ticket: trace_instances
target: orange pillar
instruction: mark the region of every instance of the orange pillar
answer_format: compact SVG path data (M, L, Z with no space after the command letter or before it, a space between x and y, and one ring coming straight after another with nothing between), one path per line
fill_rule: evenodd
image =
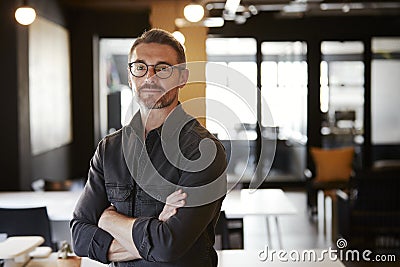
M189 113L198 118L199 121L204 127L206 123L205 117L206 113L206 107L205 98L206 94L205 73L205 64L201 63L189 63L192 62L206 62L207 60L206 49L205 44L208 32L208 28L201 26L186 27L179 29L175 26L175 18L183 18L183 9L186 4L190 3L190 1L185 1L161 0L152 2L151 8L150 21L151 27L160 28L172 32L176 30L180 30L186 38L185 45L188 66L191 71L188 84L180 91L179 99L183 104L185 109ZM196 99L195 105L191 101L187 106L184 103L192 99Z

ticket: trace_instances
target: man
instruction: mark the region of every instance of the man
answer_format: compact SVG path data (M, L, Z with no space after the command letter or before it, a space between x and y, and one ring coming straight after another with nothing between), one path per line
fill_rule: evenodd
M80 256L86 256L104 263L112 262L114 266L217 266L217 254L213 248L215 224L218 218L226 187L226 157L222 144L194 119L185 112L178 101L179 89L186 84L189 73L186 67L186 60L183 47L170 33L157 29L152 29L144 34L134 42L129 54L129 83L141 108L129 125L103 139L99 144L91 161L87 183L74 212L71 228L75 253Z

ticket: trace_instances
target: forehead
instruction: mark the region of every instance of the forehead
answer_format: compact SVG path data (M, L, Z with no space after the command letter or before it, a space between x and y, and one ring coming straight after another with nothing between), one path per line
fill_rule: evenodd
M155 43L142 43L137 45L132 54L130 60L130 62L138 60L141 60L149 64L154 64L158 62L166 62L173 65L178 64L178 59L177 61L178 56L176 51L172 47L168 45Z

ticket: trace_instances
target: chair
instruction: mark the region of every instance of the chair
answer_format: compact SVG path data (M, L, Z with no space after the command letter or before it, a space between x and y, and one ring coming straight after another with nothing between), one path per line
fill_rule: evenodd
M349 147L330 149L324 149L315 147L311 147L310 152L315 165L316 173L315 177L309 177L307 183L308 203L308 207L311 211L312 214L316 214L317 196L319 191L323 191L324 195L329 195L333 197L336 189L347 189L349 186L349 181L353 173L354 147Z
M51 247L54 252L56 250L56 246L52 240L52 236L50 222L47 212L47 207L36 207L34 208L0 208L0 233L5 233L9 236L30 236L34 235L41 236L45 239L44 243L41 245Z
M347 194L341 191L337 191L338 228L339 236L344 237L352 246L357 247L385 249L396 248L398 252L400 245L400 168L394 169L373 169L358 172L353 179L352 187Z
M218 236L218 235L221 236L221 249L231 249L230 244L228 227L225 211L220 211L220 215L217 221L217 223L215 229L215 235Z
M221 237L221 248L217 249L243 249L243 219L227 219L224 211L222 210L216 224L215 235ZM234 238L233 242L230 241Z

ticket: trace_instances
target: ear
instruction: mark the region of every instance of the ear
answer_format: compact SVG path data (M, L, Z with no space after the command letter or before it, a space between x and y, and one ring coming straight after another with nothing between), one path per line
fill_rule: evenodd
M183 71L182 69L180 74L179 81L179 85L177 86L181 87L184 87L186 84L188 80L189 76L189 71L188 69L184 69Z
M132 89L132 84L131 75L129 69L130 68L127 69L128 73L128 78L127 76L128 80L128 84L131 89Z

